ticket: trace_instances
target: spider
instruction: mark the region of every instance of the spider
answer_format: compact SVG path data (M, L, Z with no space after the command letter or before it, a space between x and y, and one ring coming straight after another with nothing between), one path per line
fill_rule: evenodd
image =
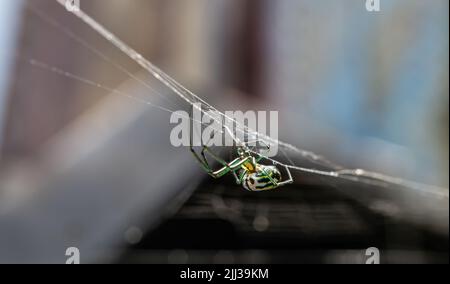
M236 180L236 183L242 185L247 191L264 191L278 188L278 187L293 183L293 179L289 168L285 166L286 171L288 175L288 180L282 181L281 171L275 166L263 165L259 163L264 157L257 154L253 154L248 147L243 145L236 147L238 157L228 163L212 152L207 146L204 145L200 155L195 151L191 142L190 150L194 156L208 174L214 178L218 179L231 172ZM206 158L206 153L208 154L224 167L215 171L211 168Z

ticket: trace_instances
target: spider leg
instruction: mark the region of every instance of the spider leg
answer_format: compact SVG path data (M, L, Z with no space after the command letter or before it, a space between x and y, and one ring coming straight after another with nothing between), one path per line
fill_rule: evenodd
M240 157L237 158L228 163L221 158L209 149L207 146L203 145L200 155L195 151L193 143L193 132L191 128L190 143L190 150L196 159L202 166L207 173L214 178L219 178L231 172L232 172L235 177L237 183L241 183L243 178L243 174L239 179L236 173L237 170L241 169L242 165L250 161L253 158L249 156L244 158ZM214 159L223 166L221 169L214 171L211 166L210 166L206 157L206 154L210 155ZM239 140L234 137L231 130L228 127L224 126L223 127L237 144L242 144ZM192 118L192 110L190 115Z
M279 187L280 185L280 183L279 183L272 178L264 169L263 167L262 171L264 174L270 181L275 187Z
M236 172L237 171L234 171L232 172L236 182L236 184L240 184L241 182Z
M243 183L247 172L245 170L243 171L239 174L239 177L235 172L235 175L237 179L237 184L238 184L242 185Z
M291 173L288 166L284 166L286 170L286 171L288 174L288 179L286 181L280 182L279 181L278 186L283 186L288 184L292 184L294 181Z
M190 130L190 150L193 155L196 159L201 165L208 174L212 173L213 171L212 167L209 164L204 154L205 149L203 149L200 157L198 154L195 150L194 147L193 138L194 140L194 132L198 132L193 130L193 127L196 131L197 129L194 127L193 126ZM190 109L189 114L192 120L192 109ZM203 141L200 142L203 144ZM198 133L195 134L199 135ZM205 148L205 146L202 147Z
M241 166L249 159L245 158L246 159L241 159L237 158L222 168L216 171L212 172L208 172L208 174L214 178L219 178L229 173L229 172L233 172L234 173L241 168Z
M193 131L191 127L190 134L190 149L194 156L200 163L206 171L210 174L214 172L208 161L206 157L205 152L208 152L215 160L221 164L226 168L228 168L226 162L218 156L211 152L207 147L207 146L203 145L203 140L201 140L202 147L203 147L201 152L200 155L195 151L193 141L194 133L192 132L196 132L198 131ZM190 109L190 116L192 119L192 109ZM193 129L197 130L196 128ZM199 135L198 133L195 134ZM201 139L203 138L202 136Z
M260 139L253 139L255 140L250 140L246 142L246 144L255 143L259 142L261 144L267 148L270 149L270 144L267 144L264 140Z
M252 157L241 158L237 158L232 161L228 163L227 163L219 157L206 147L204 149L204 153L207 153L212 157L218 162L222 164L224 167L214 172L210 173L210 175L216 178L219 178L225 175L230 172L235 172L241 168L243 164L244 164L249 161Z
M209 165L206 160L203 160L193 148L192 144L190 147L190 150L193 155L200 164L204 169L205 171L209 173L213 172L212 168Z
M193 155L196 159L201 165L207 173L213 172L212 168L209 165L206 159L199 156L197 152L195 151L193 143L193 132L191 129L190 138L190 150Z
M200 155L198 154L193 147L192 145L190 148L191 152L207 173L211 176L215 178L218 178L226 174L232 170L230 166L225 162L221 159L216 160L223 165L223 166L224 167L217 171L214 171L207 161L205 154L206 149L205 145ZM217 157L214 155L210 155L214 158ZM208 151L209 154L212 151Z
M233 162L229 164L217 155L212 152L207 146L203 146L203 148L201 152L201 156L206 165L208 165L208 168L212 169L209 165L208 161L206 157L206 153L210 155L212 157L219 163L224 167L217 171L212 170L207 173L215 178L219 178L222 176L227 174L228 172L233 171L234 174L234 172L230 166Z
M252 146L251 150L256 157L254 157L253 162L255 165L267 157L263 155L265 154L263 152L269 153L270 149L270 144L268 144L264 141L260 139L255 139L257 140L253 140L246 142L249 143L258 143L258 142L262 144L267 148L266 150L262 149L261 151L255 151L256 146ZM277 184L272 181L271 181L275 186L279 186Z
M232 161L228 163L212 152L207 146L203 146L200 156L191 145L191 151L200 164L201 164L208 174L214 178L219 178L231 172L235 173L235 172L241 168L243 164L249 161L252 157L241 158L237 158ZM214 159L223 166L221 169L214 171L207 161L206 154L210 155Z

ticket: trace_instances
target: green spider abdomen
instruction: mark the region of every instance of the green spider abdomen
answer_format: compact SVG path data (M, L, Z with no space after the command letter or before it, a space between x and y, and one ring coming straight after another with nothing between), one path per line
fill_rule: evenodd
M246 190L253 191L264 191L273 189L278 187L277 183L281 181L281 174L279 170L274 166L269 166L259 165L259 169L255 172L252 173L247 171L244 174L242 181L242 185Z

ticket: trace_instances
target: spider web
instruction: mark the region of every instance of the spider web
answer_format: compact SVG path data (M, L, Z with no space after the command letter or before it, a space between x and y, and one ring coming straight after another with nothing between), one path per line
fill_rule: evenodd
M230 136L235 142L246 145L246 142L239 139L237 134L243 134L250 140L256 139L268 145L277 145L280 153L277 157L267 157L253 147L249 148L251 152L261 155L268 161L291 170L314 175L385 187L397 186L416 190L448 198L448 190L403 179L361 169L348 169L312 152L301 149L291 144L273 138L241 124L200 97L179 83L128 45L82 10L80 9L71 13L126 55L174 93L180 99L220 125L235 125L234 132L225 126L220 129L216 128L218 132ZM82 38L38 9L30 5L30 9L42 19L57 28L105 61L109 63L132 79L146 87L150 92L159 96L167 102L174 103L171 99L161 94L148 83L140 78L87 42ZM35 59L22 59L32 65L107 91L111 93L121 95L166 112L174 113L173 110L157 105L146 99L140 98L90 80L81 76L60 69ZM299 157L303 160L308 161L311 166L299 166L293 157ZM210 115L209 110L212 110L221 117L219 118ZM66 0L57 0L55 1L65 7Z

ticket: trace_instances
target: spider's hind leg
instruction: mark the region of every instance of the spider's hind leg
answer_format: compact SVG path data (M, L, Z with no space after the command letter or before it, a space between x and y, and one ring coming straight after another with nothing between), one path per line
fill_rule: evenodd
M280 182L279 181L278 186L282 186L286 185L291 184L294 182L291 172L288 166L284 166L286 171L288 175L288 179L286 181Z

